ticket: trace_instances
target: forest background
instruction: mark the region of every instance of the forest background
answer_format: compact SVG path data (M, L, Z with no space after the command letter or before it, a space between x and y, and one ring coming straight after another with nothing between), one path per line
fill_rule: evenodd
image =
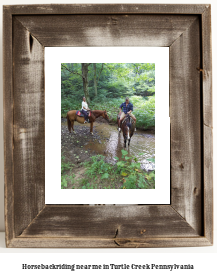
M91 110L106 110L109 116L110 122L115 122L117 118L118 109L121 103L125 101L125 97L129 97L134 106L133 114L137 117L137 128L148 129L155 126L155 63L71 63L61 63L61 117L66 117L67 112L70 110L80 110L81 108L82 97L85 96Z

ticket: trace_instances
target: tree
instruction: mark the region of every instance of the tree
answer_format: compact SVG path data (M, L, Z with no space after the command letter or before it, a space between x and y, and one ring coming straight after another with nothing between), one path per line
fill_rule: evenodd
M94 73L94 84L95 96L97 96L97 85L99 81L100 76L103 70L103 62L102 65L100 72L98 76L98 81L97 78L97 70L96 63L93 63Z
M84 94L88 104L90 104L89 90L88 85L88 68L90 64L91 63L86 64L88 63L83 63L81 64L82 70L82 74L83 84Z
M82 74L78 73L79 72L74 71L68 67L64 64L61 64L61 69L65 69L66 70L72 74L75 74L81 76L83 81L83 86L84 94L88 104L90 104L89 90L88 87L88 68L91 63L83 63L81 64Z
M96 103L100 100L101 101L110 98L117 98L134 95L146 97L147 96L151 96L155 94L155 63L95 63L91 64L85 63L66 63L61 65L62 70L61 73L61 93L62 99L68 99L75 107L75 102L80 103L82 96L86 97L88 104Z

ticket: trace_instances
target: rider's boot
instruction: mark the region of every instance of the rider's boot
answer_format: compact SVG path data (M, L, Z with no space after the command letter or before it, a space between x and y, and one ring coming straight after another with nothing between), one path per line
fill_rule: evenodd
M121 119L120 122L120 127L118 129L119 133L121 131L122 121Z

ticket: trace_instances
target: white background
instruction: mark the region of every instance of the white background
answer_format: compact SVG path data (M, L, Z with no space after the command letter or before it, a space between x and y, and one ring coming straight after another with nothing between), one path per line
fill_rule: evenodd
M85 47L46 47L45 50L45 144L45 203L48 204L170 204L170 129L169 106L169 47ZM75 189L61 190L61 135L60 131L61 121L61 63L81 63L79 62L92 63L155 63L155 174L155 189L148 189L144 190L132 189L125 190L119 189ZM52 121L50 121L50 115L52 115Z
M8 277L13 276L21 277L20 261L27 263L32 263L37 262L39 257L41 263L47 263L52 254L46 254L52 252L56 258L60 258L59 263L71 263L77 259L77 262L84 263L90 258L95 258L96 261L103 257L106 263L119 263L123 259L121 263L126 262L125 258L130 259L132 263L135 259L138 263L156 260L161 263L167 262L167 265L175 260L180 263L184 262L195 263L196 269L194 272L190 271L181 272L182 277L208 277L216 277L216 266L217 246L216 242L217 232L217 209L215 204L214 208L215 218L214 226L215 244L211 247L185 248L128 249L18 249L6 249L4 241L4 233L0 233L0 262L0 273ZM217 70L217 15L217 4L216 0L175 1L165 0L155 0L141 1L137 0L136 3L140 3L179 4L212 4L212 45L213 50L212 54L213 58L213 101L214 107L213 111L214 141L214 171L215 169L217 152L215 142L216 138L217 108L217 97L216 93L217 83L216 74ZM4 232L4 182L3 175L4 171L3 164L3 113L0 113L0 128L1 139L0 150L0 201L0 230ZM149 274L142 272L137 274L138 277L160 277L180 277L180 274L175 276L174 272L160 271L156 273ZM1 5L20 4L41 4L50 3L51 1L40 0L36 1L19 0L15 1L9 0L0 1ZM64 3L132 3L133 1L124 0L112 1L106 0L106 2L90 0L80 1L64 0ZM3 92L1 84L0 92L0 111L3 111ZM216 172L214 172L214 200L217 201L216 194ZM47 272L43 275L38 271L36 275L31 272L32 277L39 277L47 277ZM0 68L0 85L2 82L2 62ZM26 274L22 272L22 277L30 277L30 271ZM54 277L54 273L59 276L63 274L67 277L64 272L53 272ZM0 43L0 59L2 59L2 43ZM52 3L59 3L62 1L52 0ZM77 274L69 272L71 277ZM119 270L115 275L120 277ZM0 22L2 22L2 14L0 14ZM2 28L0 28L0 32L2 35ZM100 276L104 275L100 272ZM108 276L111 276L111 271Z

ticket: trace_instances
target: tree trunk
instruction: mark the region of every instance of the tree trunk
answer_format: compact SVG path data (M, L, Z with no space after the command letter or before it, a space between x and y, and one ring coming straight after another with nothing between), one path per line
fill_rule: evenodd
M96 74L97 76L96 69L96 63L93 63L94 71L94 82L95 96L97 96L97 77Z
M83 85L84 95L89 106L90 102L89 92L88 83L88 66L91 64L85 63L80 64L82 65L82 73Z

